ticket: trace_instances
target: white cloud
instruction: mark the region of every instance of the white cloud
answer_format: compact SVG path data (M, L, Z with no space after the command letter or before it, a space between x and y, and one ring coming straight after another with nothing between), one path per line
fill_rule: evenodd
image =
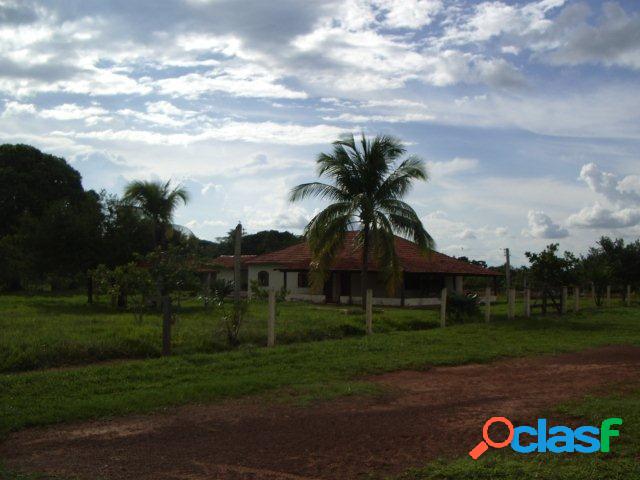
M584 208L577 213L570 216L567 221L569 225L584 228L622 228L634 226L640 224L640 208L625 208L614 211L606 208L597 203L592 206Z
M273 122L244 122L226 121L196 133L171 133L165 134L147 130L136 130L132 129L118 130L110 129L106 130L82 132L74 131L55 131L50 134L55 135L83 139L92 139L104 141L123 141L144 143L152 145L189 145L194 143L215 140L231 142L236 141L290 145L309 145L329 143L346 131L342 128L326 125L305 126L293 124L281 124Z
M466 173L477 169L479 163L478 159L457 157L451 160L437 162L431 161L427 162L427 166L432 176L438 178L455 175L461 173Z
M181 127L186 125L195 120L198 114L194 111L190 111L179 109L169 102L165 101L159 101L155 102L147 102L145 112L129 109L123 109L116 111L120 116L131 117L143 122L162 126Z
M524 230L523 234L536 238L553 239L566 238L569 234L568 230L553 222L551 218L542 211L529 210L528 215L528 230Z
M35 114L37 110L33 104L29 104L13 101L9 101L5 103L5 108L3 112L3 116L9 116L25 114Z
M452 43L463 44L477 42L483 42L505 33L515 33L520 35L544 31L553 24L546 16L548 12L563 5L566 0L542 0L540 1L528 2L522 5L513 5L498 1L486 1L476 4L472 13L459 17L445 32L442 39L443 43Z
M351 123L367 123L371 122L392 123L425 122L435 120L434 116L424 113L409 113L398 115L382 115L372 114L370 115L364 114L343 113L337 116L324 116L322 120L331 121L339 121Z
M275 98L300 99L307 98L307 94L302 91L293 90L279 83L280 78L266 69L255 65L247 64L242 66L220 68L204 74L198 73L190 73L182 76L158 80L156 83L161 93L189 98L196 98L202 95L217 92L222 92L240 97Z
M545 42L539 47L548 53L542 58L553 64L565 65L598 64L631 68L636 70L640 69L640 37L637 33L640 29L640 17L638 13L626 12L617 2L603 2L602 7L603 16L598 17L597 23L592 24L587 8L578 4L572 10L567 9L566 21L560 20L564 28L558 30Z
M586 183L591 190L602 195L609 200L618 204L640 204L640 176L636 175L631 175L621 178L612 173L603 171L594 163L590 163L583 166L580 172L579 178Z
M476 234L473 230L469 229L464 229L458 236L458 238L462 240L477 239L477 235Z
M402 28L417 29L422 27L431 23L435 15L442 11L443 5L441 0L374 0L374 5L384 12L384 24L389 27L394 28Z
M247 225L249 229L258 230L275 228L273 229L295 230L299 231L304 229L312 217L305 209L297 205L290 205L282 204L275 212L271 211L260 211L259 215L254 215L249 218Z
M49 118L59 120L70 120L87 119L92 117L96 117L104 115L108 113L108 111L101 107L95 105L84 107L71 103L65 103L49 109L40 110L39 115L44 118Z

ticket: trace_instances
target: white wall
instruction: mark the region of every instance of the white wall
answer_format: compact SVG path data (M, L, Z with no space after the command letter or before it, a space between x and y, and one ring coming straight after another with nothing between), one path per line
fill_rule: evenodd
M275 264L271 265L248 265L249 294L252 281L258 281L258 273L265 270L269 275L269 284L263 288L268 289L273 288L279 291L284 285L284 276L285 272L278 270L279 266ZM313 298L306 298L305 296L311 295L311 289L308 287L298 287L298 272L286 272L287 278L287 289L290 293L291 299L303 300L302 299L318 302L322 296L322 301L324 301L324 295L314 295Z

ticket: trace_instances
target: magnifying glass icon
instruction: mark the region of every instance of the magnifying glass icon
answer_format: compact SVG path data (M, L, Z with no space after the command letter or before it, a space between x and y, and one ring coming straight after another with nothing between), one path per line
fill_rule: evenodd
M487 451L489 447L496 448L503 448L510 444L514 435L514 426L506 417L492 417L485 422L482 431L483 441L479 442L468 454L475 460L476 460ZM509 432L508 436L503 442L493 442L489 436L489 428L496 423L503 423L508 428Z

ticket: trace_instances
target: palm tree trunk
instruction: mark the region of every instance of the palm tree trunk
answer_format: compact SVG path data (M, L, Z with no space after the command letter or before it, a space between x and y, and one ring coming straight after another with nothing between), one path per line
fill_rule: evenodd
M363 236L364 234L363 243L362 259L361 274L361 300L363 311L366 307L366 292L368 285L368 268L369 246L369 227L370 226L366 225L363 230Z

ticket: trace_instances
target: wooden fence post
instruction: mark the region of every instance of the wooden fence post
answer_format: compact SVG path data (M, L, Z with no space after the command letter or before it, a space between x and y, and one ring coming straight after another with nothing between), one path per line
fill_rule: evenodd
M561 314L563 315L567 313L568 305L567 307L568 299L568 287L564 286L562 287L561 308Z
M491 310L491 287L486 287L485 298L485 320L488 324L490 322Z
M276 309L276 292L272 287L268 292L268 317L267 346L272 348L275 344L275 331Z
M609 307L611 306L611 287L609 284L606 288L606 306Z
M367 289L366 294L366 331L367 335L371 335L373 332L372 324L373 316L373 294L372 289Z
M524 292L524 311L526 319L531 317L530 291L531 290L527 288Z
M574 312L578 312L580 309L580 290L578 286L574 286Z
M630 306L631 304L631 285L627 285L626 290L626 306Z
M516 292L515 289L509 289L507 293L508 293L508 319L511 320L514 318L515 314L515 296Z
M440 316L440 321L441 327L445 327L446 325L446 318L447 296L447 289L443 288L441 292Z

